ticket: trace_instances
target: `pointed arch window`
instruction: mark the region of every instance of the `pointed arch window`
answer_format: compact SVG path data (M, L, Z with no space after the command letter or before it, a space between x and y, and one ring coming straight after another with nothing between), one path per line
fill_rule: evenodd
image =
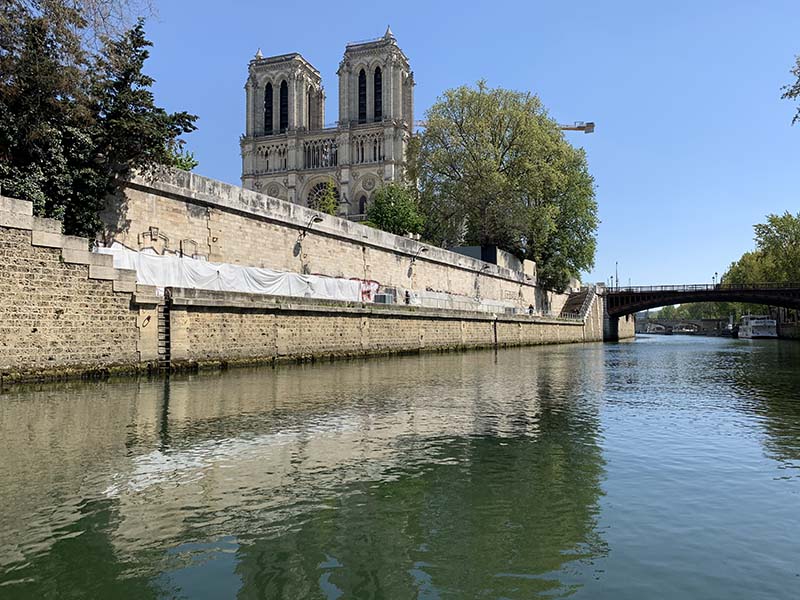
M382 120L382 72L380 67L376 67L374 74L374 121L378 122Z
M271 135L273 132L273 87L271 83L267 83L265 88L264 105L264 135Z
M281 84L280 88L279 107L280 114L279 117L279 128L281 133L285 132L288 127L288 83L284 80Z
M366 74L364 69L361 69L358 76L358 123L362 124L367 122L367 91Z
M358 202L359 210L359 214L363 214L362 215L366 214L367 203L367 199L366 196L362 195L359 200Z
M307 107L307 128L310 129L314 128L312 120L313 111L312 113L313 94L313 90L310 85L307 92L307 97L306 101Z

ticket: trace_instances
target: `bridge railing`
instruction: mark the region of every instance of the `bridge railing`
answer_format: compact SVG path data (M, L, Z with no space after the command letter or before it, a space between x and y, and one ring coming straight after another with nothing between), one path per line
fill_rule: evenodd
M764 290L787 289L800 289L800 283L764 283L742 284L723 284L698 284L676 285L652 286L630 286L610 287L606 288L606 293L630 293L653 292L685 292L710 291Z

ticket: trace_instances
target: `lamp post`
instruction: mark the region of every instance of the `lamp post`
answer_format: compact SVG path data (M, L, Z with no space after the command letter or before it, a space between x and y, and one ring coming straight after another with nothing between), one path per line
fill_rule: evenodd
M416 261L420 255L420 254L428 252L428 248L427 248L423 246L418 249L416 253L412 256L411 261L411 265L413 265Z
M323 221L323 218L317 215L310 218L307 224L301 232L298 237L298 241L303 240L306 236L308 232L315 223L319 223Z

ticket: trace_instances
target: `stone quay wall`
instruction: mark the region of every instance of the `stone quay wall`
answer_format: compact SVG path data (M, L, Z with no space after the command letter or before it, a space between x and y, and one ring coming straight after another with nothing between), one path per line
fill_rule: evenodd
M113 268L110 256L90 253L88 239L63 235L58 221L33 217L31 203L0 197L0 309L4 318L0 324L0 384L16 381L86 376L170 368L216 366L350 356L521 345L599 341L603 339L603 297L593 295L584 321L567 321L524 315L508 315L418 308L413 306L339 302L198 290L168 289L165 297L154 288L136 284L135 272ZM497 273L494 278L507 284L507 275Z
M345 357L431 350L436 351L478 348L599 341L603 340L603 307L598 296L585 320L572 322L519 315L492 315L484 313L434 310L411 307L316 301L307 299L200 290L173 289L170 311L171 358L175 365L215 366L220 363L243 364L326 357Z
M167 170L156 181L138 177L126 187L123 196L112 200L103 215L105 226L104 243L117 241L132 249L153 248L157 253L170 252L199 257L214 261L286 271L376 281L384 287L395 288L400 298L406 290L444 292L492 301L511 301L524 308L530 305L541 311L559 312L568 296L539 291L529 275L336 217L324 214L250 190L179 170Z

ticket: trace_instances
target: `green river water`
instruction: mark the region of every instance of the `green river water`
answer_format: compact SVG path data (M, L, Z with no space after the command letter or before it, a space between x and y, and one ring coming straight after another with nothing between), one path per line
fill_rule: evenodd
M636 342L543 347L404 357L246 370L149 380L59 384L6 389L0 397L0 598L138 598L540 598L639 599L648 598L797 599L800 587L800 343L771 340L753 341L674 336L637 338Z

